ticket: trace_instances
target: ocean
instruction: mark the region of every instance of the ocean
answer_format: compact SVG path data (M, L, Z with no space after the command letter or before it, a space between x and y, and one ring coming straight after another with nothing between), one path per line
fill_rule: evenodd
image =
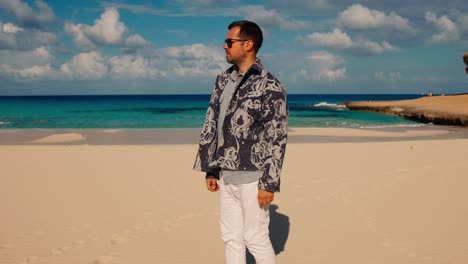
M102 96L6 96L0 97L0 129L23 128L196 128L202 126L210 95L104 95ZM338 105L339 102L352 101L367 101L412 99L421 97L421 95L403 94L380 95L372 94L315 94L289 94L289 127L341 127L356 128L360 127L411 126L419 124L399 117L375 113L352 111Z

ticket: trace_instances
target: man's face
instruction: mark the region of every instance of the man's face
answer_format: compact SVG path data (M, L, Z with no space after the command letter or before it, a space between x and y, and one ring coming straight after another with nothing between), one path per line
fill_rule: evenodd
M226 55L226 61L229 63L237 65L241 63L244 59L246 55L245 50L245 45L246 41L234 41L230 49L226 43L224 44L224 48ZM242 39L239 35L240 29L240 27L234 27L229 30L227 35L227 39Z

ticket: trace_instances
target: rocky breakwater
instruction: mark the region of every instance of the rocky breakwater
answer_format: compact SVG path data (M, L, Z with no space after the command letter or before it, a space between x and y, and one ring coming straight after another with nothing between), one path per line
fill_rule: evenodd
M468 127L468 94L464 94L460 95L430 96L410 100L390 101L356 101L339 103L346 106L350 110L364 111L381 112L388 114L401 116L413 120L425 123L432 123L438 125L451 125Z

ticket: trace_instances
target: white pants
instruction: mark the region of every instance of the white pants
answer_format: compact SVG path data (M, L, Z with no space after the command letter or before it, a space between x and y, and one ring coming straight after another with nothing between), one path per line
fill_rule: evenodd
M255 259L257 264L276 264L275 254L269 236L269 206L259 206L258 201L258 181L250 183L237 185L231 184L224 184L222 178L219 182L220 190L220 215L221 237L225 244L226 264L246 264L246 246Z

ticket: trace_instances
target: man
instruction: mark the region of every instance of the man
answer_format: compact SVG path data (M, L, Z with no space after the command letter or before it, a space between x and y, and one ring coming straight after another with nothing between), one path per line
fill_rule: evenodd
M263 42L262 31L257 24L246 20L231 22L224 46L227 62L234 64L217 78L211 97L199 143L199 147L194 169L206 172L206 185L208 190L212 192L220 191L220 214L221 236L225 244L226 263L246 263L246 246L259 264L276 263L275 254L269 236L269 206L274 198L274 193L280 190L280 174L284 157L287 137L287 116L288 112L285 89L279 81L265 69L256 55Z

